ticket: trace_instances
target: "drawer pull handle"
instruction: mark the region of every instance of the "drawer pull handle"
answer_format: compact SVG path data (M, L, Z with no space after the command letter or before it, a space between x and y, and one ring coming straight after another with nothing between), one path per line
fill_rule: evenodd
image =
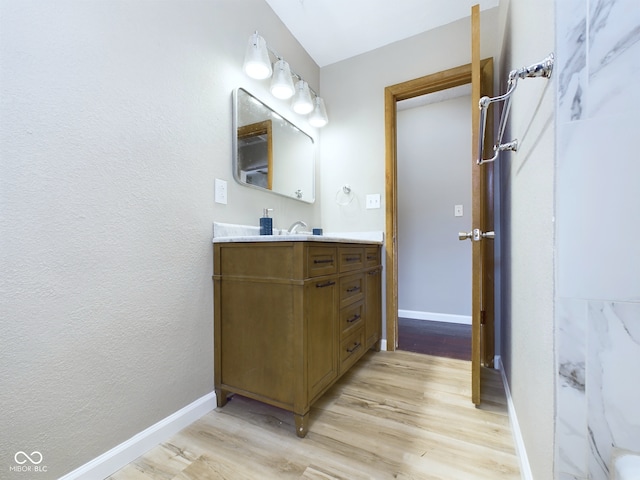
M359 342L355 343L354 342L354 346L350 349L348 348L345 350L349 353L352 353L359 349L361 347L361 343Z
M352 323L356 321L361 318L361 315L359 314L357 314L352 317L348 319L347 318L347 323Z
M314 259L313 263L316 264L329 264L333 263L333 259L325 259L317 260L319 259Z
M328 281L324 283L318 283L316 284L316 288L322 288L334 285L337 283L334 281Z
M347 288L346 291L348 293L352 293L360 290L360 287L358 286L352 286L354 287Z
M376 270L369 271L368 274L369 275L371 276L376 275L382 270L379 269L374 269Z
M346 260L348 262L360 261L360 257L358 256L354 257L346 257L345 261Z
M377 256L375 255L368 255L367 258L367 260L377 260Z

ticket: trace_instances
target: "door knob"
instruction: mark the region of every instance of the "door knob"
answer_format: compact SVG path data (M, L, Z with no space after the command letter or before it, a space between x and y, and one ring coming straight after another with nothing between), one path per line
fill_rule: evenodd
M473 241L480 241L482 238L493 239L495 238L495 232L493 231L485 232L481 232L480 229L475 229L471 232L459 232L458 236L459 240L463 240L470 239Z

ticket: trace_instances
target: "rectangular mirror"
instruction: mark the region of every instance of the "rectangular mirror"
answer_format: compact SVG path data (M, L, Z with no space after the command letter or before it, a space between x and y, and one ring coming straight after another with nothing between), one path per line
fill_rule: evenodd
M315 148L313 138L308 135L241 87L234 91L233 112L233 170L236 181L243 185L253 188L257 188L312 204L315 200Z

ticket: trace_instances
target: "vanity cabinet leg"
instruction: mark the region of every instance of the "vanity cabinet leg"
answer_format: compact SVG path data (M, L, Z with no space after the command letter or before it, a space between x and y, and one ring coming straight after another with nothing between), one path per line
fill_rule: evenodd
M228 399L227 397L228 393L227 391L222 389L216 388L215 390L217 407L224 407L226 404Z
M308 426L309 414L308 412L303 415L295 414L294 412L294 417L297 436L303 438L305 437L308 431Z

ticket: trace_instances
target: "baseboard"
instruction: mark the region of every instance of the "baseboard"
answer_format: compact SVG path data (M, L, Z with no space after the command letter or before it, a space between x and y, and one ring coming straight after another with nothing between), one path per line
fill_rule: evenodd
M381 351L387 351L387 341L386 339L382 339L380 340L381 344Z
M508 382L501 359L501 355L495 355L495 364L501 375L507 400L509 417L517 455L521 473L521 478L524 480L533 480L533 477L522 435L519 425Z
M75 470L63 476L58 480L93 480L107 477L131 462L157 445L163 442L216 407L216 398L215 393L211 392L167 417L89 462Z
M421 320L427 320L448 323L453 323L471 325L472 323L472 316L448 314L429 312L406 310L398 310L398 316L402 318L407 318Z

